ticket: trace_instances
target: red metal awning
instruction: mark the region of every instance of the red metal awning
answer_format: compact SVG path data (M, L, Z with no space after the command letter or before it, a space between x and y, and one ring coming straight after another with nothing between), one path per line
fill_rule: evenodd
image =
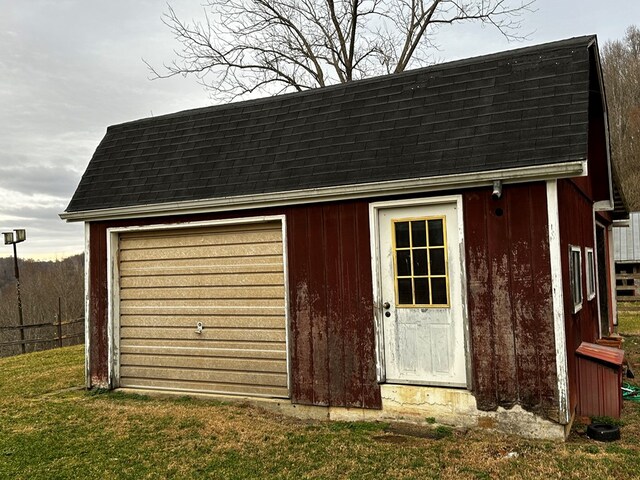
M609 347L592 343L582 342L576 351L577 354L588 358L602 361L610 364L619 366L623 364L624 360L624 350L612 347Z

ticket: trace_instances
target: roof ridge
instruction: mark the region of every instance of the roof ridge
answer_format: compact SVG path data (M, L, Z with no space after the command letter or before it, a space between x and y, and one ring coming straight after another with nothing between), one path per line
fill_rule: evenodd
M510 57L514 55L522 55L523 53L555 49L568 46L572 44L588 46L591 41L597 38L595 34L591 34L517 48L514 49L469 57L426 66L401 72L370 77L345 83L339 83L317 88L310 89L299 92L294 92L257 98L193 108L151 117L146 117L109 126L107 130L164 119L178 118L184 116L190 116L196 114L232 108L240 108L263 103L267 103L285 98L293 98L307 96L334 90L354 88L363 84L379 82L383 79L392 77L397 79L430 71L445 70L451 68L456 68L466 64L470 64Z

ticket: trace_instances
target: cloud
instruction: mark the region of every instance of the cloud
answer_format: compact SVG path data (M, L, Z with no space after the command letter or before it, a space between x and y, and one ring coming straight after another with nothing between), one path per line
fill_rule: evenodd
M0 226L3 231L26 227L29 240L20 246L20 255L53 256L80 252L83 248L83 228L81 224L66 223L57 217L66 207L88 162L109 125L162 113L201 106L207 103L207 96L195 82L178 78L163 82L150 82L141 57L156 59L172 52L173 40L159 19L167 4L162 0L87 2L80 0L7 0L0 16L0 175ZM0 249L0 256L11 255L11 250ZM193 8L201 9L196 1Z
M16 200L38 194L44 197L57 200L68 201L79 181L81 173L74 169L44 164L40 165L28 164L29 156L16 156L17 164L9 165L0 165L0 196L5 206L14 204L14 197Z

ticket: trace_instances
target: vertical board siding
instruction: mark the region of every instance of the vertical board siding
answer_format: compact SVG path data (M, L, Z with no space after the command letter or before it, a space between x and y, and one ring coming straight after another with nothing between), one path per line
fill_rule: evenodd
M580 386L577 414L583 416L605 416L619 419L623 403L622 392L619 386L622 382L622 374L618 366L588 358L577 356L577 365L578 382Z
M372 255L370 251L369 224L369 208L367 202L360 202L355 205L355 229L358 233L358 242L353 244L357 254L358 276L358 298L351 298L352 311L357 313L357 331L362 341L358 342L357 361L360 367L360 378L362 389L362 405L377 408L382 408L380 388L376 380L376 349L375 328L373 320L373 295L371 269Z
M505 185L501 199L493 200L489 189L464 193L464 209L469 309L469 326L472 348L473 370L473 389L479 409L491 410L501 406L507 408L517 404L529 410L546 413L551 418L557 415L557 394L549 254L545 184L540 183L521 185Z
M471 192L465 194L463 198L464 206L465 240L467 264L468 288L468 319L472 351L473 377L473 388L479 409L491 410L497 406L498 389L495 374L496 354L493 343L494 333L494 326L491 316L491 293L490 260L487 249L488 243L487 233L488 227L485 217L487 215L488 201L484 192Z
M91 222L90 227L89 269L90 281L89 319L90 362L89 366L90 374L90 382L91 386L108 387L108 346L107 323L107 274L106 229L104 224Z
M489 271L491 291L490 301L491 321L493 325L493 345L496 361L495 368L497 388L497 401L500 406L511 407L518 399L518 385L514 327L515 315L512 309L512 269L511 258L512 247L509 228L514 219L510 215L509 203L505 200L510 193L504 190L502 198L487 205L487 223L488 227L487 238L488 242L487 252L490 263ZM494 212L498 208L502 209L503 215L499 216ZM525 260L526 256L517 259L518 263ZM518 267L517 263L514 268Z
M333 405L347 405L346 386L347 385L345 367L344 337L348 331L345 320L345 314L348 310L347 302L343 300L341 294L349 280L344 278L344 270L339 257L335 255L326 255L326 252L336 252L347 247L343 242L343 230L340 223L342 207L334 209L328 209L323 216L323 241L325 252L325 265L326 307L328 311L328 325L327 338L329 350L335 354L330 355L328 368L330 372L336 372L331 376L330 395L329 403Z
M302 403L313 404L314 400L313 379L313 351L314 347L311 335L311 303L309 297L309 286L307 280L309 276L309 265L308 260L309 240L307 233L307 218L303 216L288 215L287 220L288 263L289 273L289 300L290 316L289 320L290 338L289 350L291 367L291 396L293 403ZM308 319L305 323L298 321L298 317ZM295 238L296 244L293 248L293 238Z
M557 372L551 272L551 264L548 227L546 185L542 184L540 190L534 189L528 199L529 207L528 216L544 224L544 228L532 228L530 223L528 227L532 249L536 254L531 256L531 298L536 299L534 304L525 300L528 314L522 318L522 330L526 332L521 343L532 341L534 343L525 345L524 355L521 359L521 370L520 377L523 383L522 397L526 400L528 394L532 400L539 394L542 407L549 409L547 413L550 418L558 421L558 379Z
M329 347L327 339L329 309L327 304L326 265L327 252L324 244L323 207L315 206L307 209L307 217L306 234L308 238L308 248L306 252L309 269L307 280L307 288L309 305L311 340L313 346L312 367L313 405L329 405ZM295 240L291 239L290 248L296 249Z
M630 213L629 223L629 227L617 228L613 228L614 250L615 260L625 262L640 262L640 212Z
M558 199L560 207L560 237L565 315L565 325L567 348L570 400L571 412L575 409L578 403L577 357L575 353L582 341L594 343L599 335L597 299L587 300L585 265L586 266L585 247L594 247L594 237L593 204L572 180L558 180ZM582 286L584 298L581 310L574 314L571 291L569 271L569 245L581 246L582 256Z
M369 239L368 210L366 201L343 204L293 208L288 211L288 239L290 279L291 317L291 328L295 333L292 345L292 370L297 373L292 377L292 397L296 403L319 405L377 408L381 407L380 391L375 379L375 348ZM313 353L309 357L309 348Z

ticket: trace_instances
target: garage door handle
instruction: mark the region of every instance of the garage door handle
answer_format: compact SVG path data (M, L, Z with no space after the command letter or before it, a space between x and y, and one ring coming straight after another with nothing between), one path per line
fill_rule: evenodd
M195 333L200 334L202 333L204 327L202 322L197 322L196 327Z

